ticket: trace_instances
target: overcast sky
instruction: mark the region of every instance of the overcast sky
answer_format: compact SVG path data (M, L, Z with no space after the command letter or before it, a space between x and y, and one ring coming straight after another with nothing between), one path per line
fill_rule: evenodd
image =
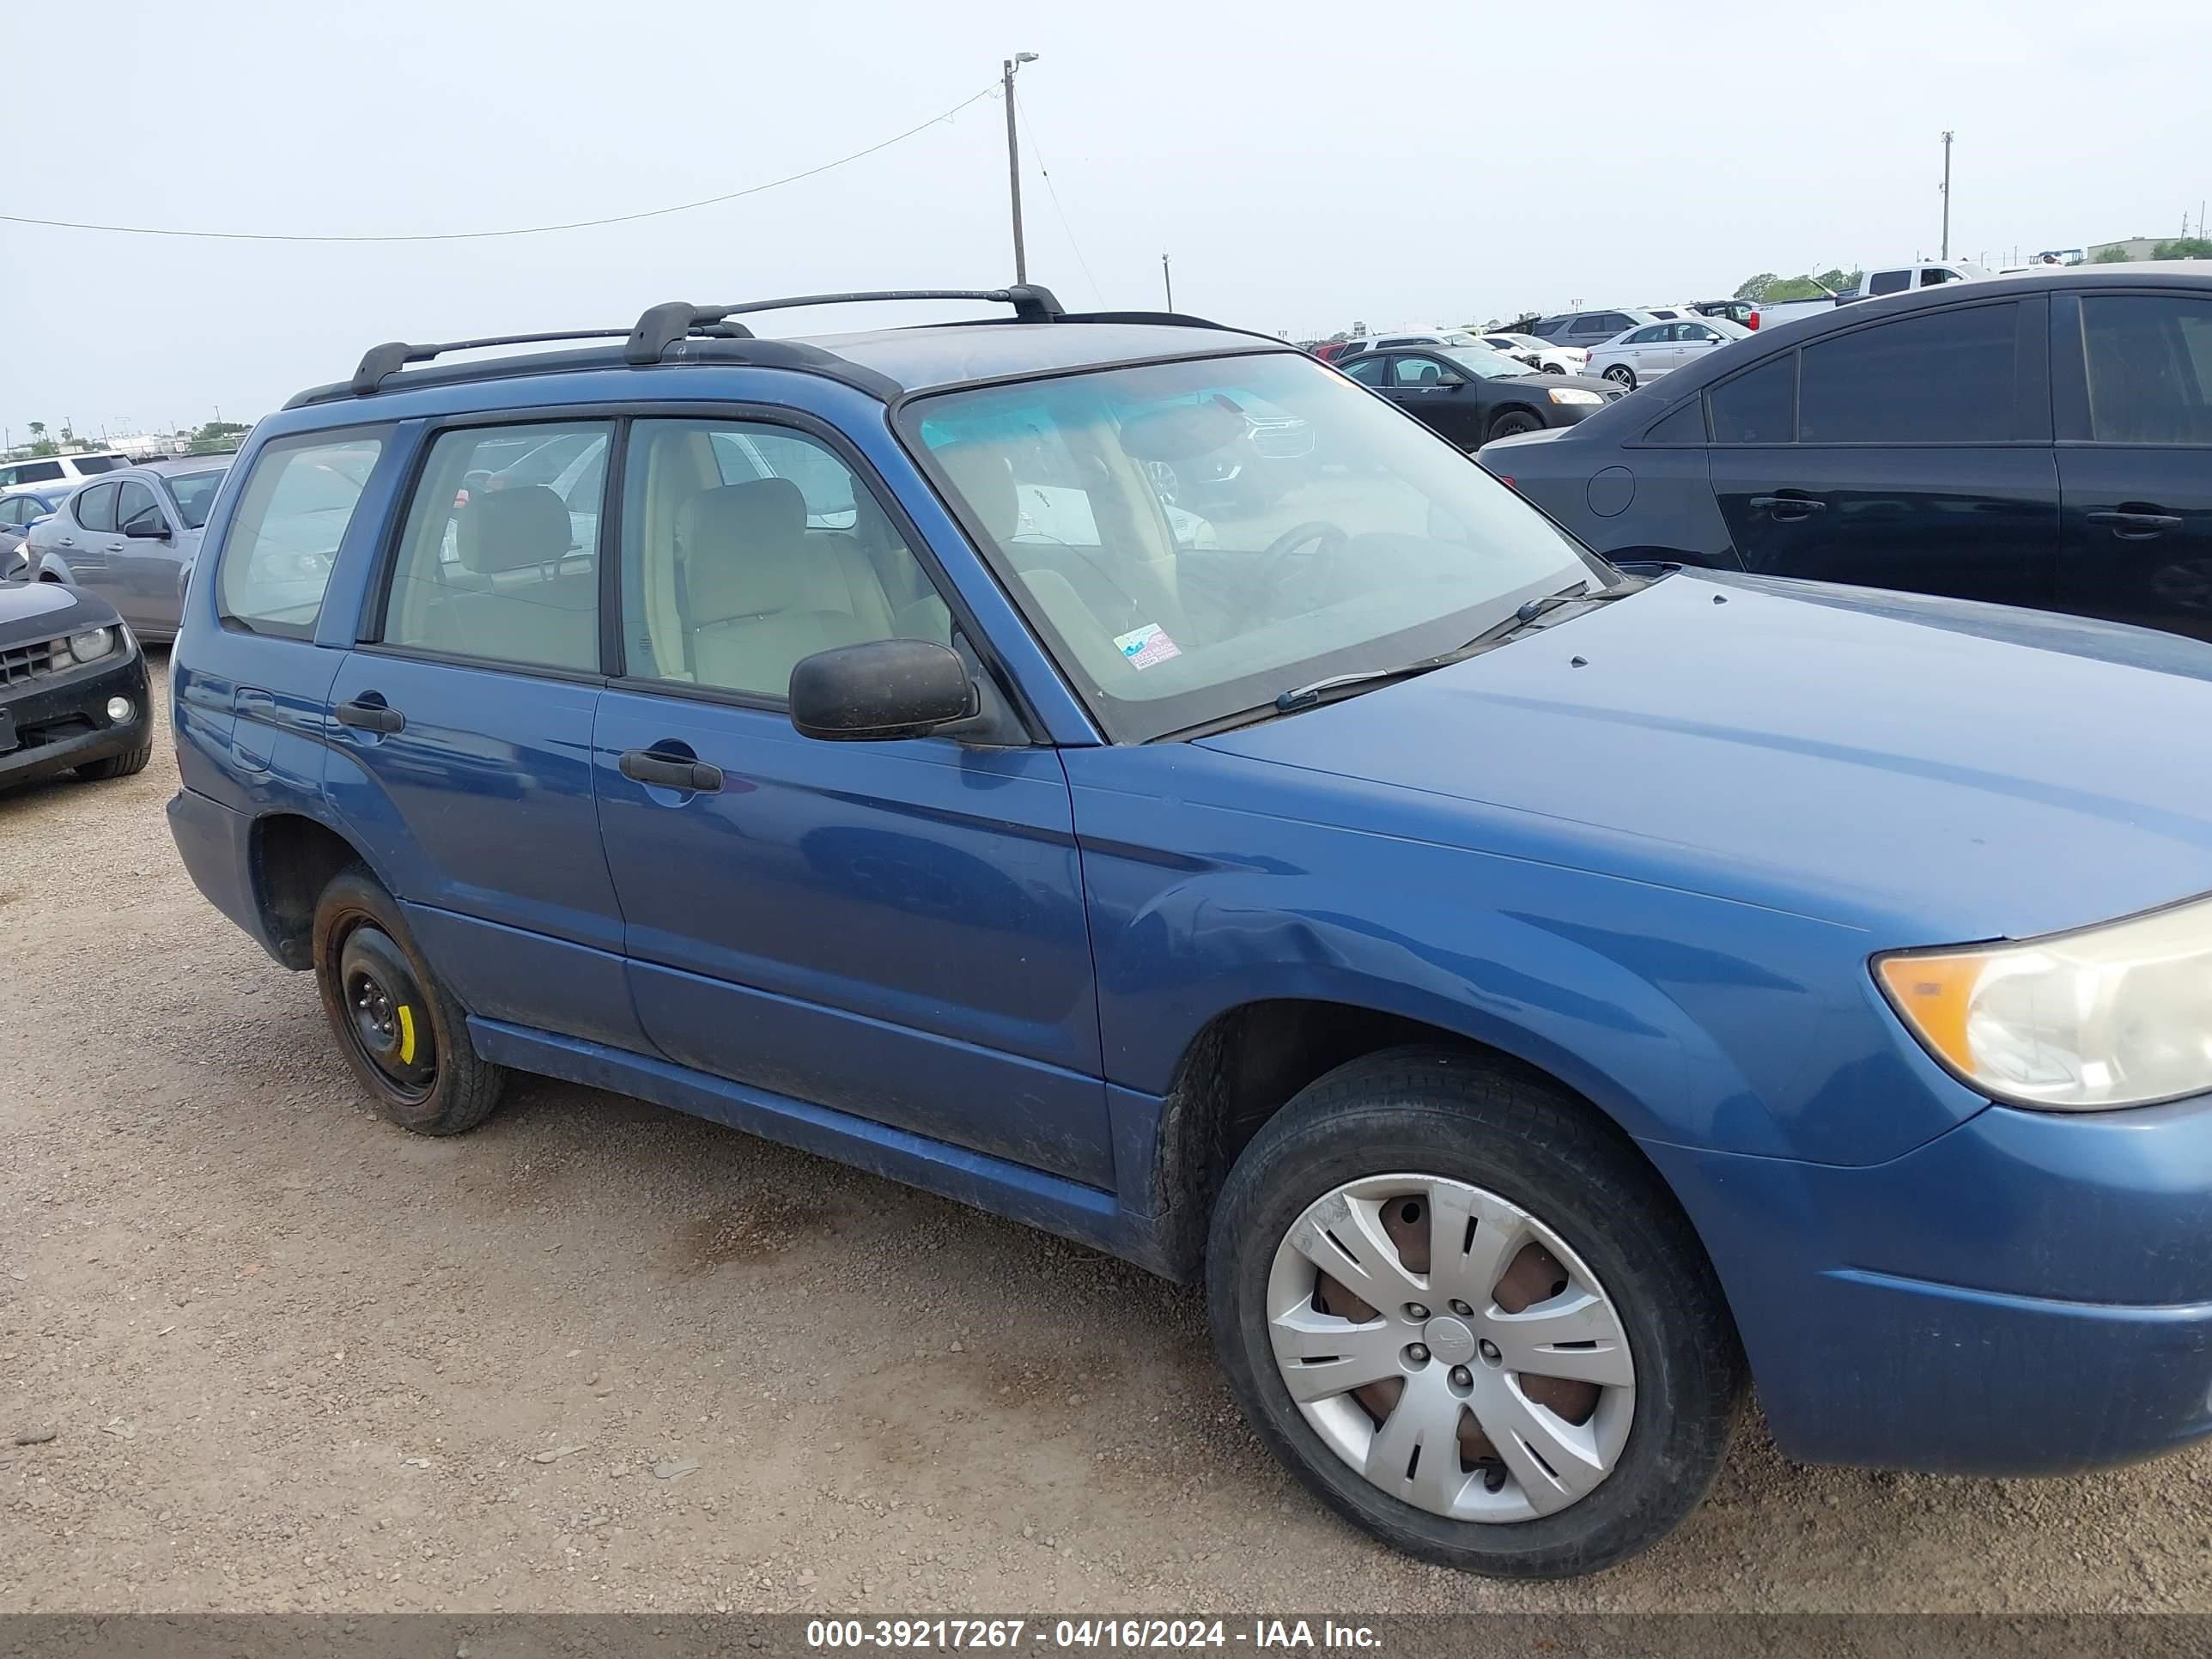
M746 187L872 145L993 84L1008 52L1041 53L1020 75L1030 275L1075 305L1158 306L1165 250L1179 307L1274 332L1477 318L1572 303L1642 305L1725 295L1747 275L1902 260L1937 246L1942 129L1956 130L1953 251L1967 258L2178 232L2212 187L2212 106L2200 83L2212 50L2212 8L2198 0L1928 0L1685 9L1640 4L1018 4L804 3L611 6L578 0L378 0L374 4L110 0L81 9L10 0L0 12L9 151L0 212L180 228L349 234L473 230L631 212ZM0 225L0 425L73 420L80 434L258 416L302 386L343 376L372 342L630 323L646 304L867 287L990 286L1012 279L1002 106L994 96L863 161L747 199L635 225L489 240L374 246L204 241ZM797 313L763 329L817 332L851 319Z

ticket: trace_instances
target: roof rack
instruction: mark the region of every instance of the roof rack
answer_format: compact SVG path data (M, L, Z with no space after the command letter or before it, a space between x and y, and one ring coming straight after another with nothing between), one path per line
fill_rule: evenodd
M384 380L409 363L431 361L442 354L466 349L581 339L623 337L627 331L605 328L488 337L445 343L416 344L402 342L390 342L374 346L362 357L349 384L354 394L365 397L376 392Z
M626 362L637 366L657 364L669 346L696 331L722 337L751 337L743 325L726 323L728 318L760 312L873 301L961 300L1012 305L1019 321L1054 323L1067 316L1051 290L1030 283L989 290L931 289L842 292L761 300L715 307L695 307L684 302L670 302L648 308L630 333L623 351Z

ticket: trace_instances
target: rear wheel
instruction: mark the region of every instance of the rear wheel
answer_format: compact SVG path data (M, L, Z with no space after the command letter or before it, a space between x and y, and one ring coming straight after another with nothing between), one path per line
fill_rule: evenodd
M1661 1539L1700 1501L1728 1452L1744 1391L1744 1363L1723 1301L1694 1235L1653 1173L1586 1105L1546 1082L1447 1050L1399 1050L1353 1062L1310 1085L1265 1126L1234 1167L1212 1220L1208 1262L1209 1311L1217 1346L1235 1392L1260 1432L1317 1496L1353 1523L1407 1553L1465 1570L1508 1577L1562 1577L1609 1566Z
M1615 364L1603 370L1603 377L1627 389L1633 390L1637 384L1637 378L1632 369L1625 364Z
M1493 439L1537 430L1540 425L1540 418L1525 410L1510 410L1501 414L1493 421L1489 429L1489 438Z
M412 1132L436 1136L462 1133L485 1120L497 1105L505 1073L477 1055L467 1037L465 1012L433 973L408 934L398 904L364 867L356 865L334 878L319 899L313 924L313 954L324 1010L348 1061L387 1118Z

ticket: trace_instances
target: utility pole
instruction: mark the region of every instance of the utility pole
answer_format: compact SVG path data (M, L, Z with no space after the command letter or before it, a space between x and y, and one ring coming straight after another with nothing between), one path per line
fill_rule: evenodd
M1939 258L1948 260L1950 210L1951 179L1951 155L1954 137L1952 130L1945 130L1942 136L1944 155L1942 183L1941 187L1942 198L1942 245Z
M1161 259L1166 299L1166 309L1171 313L1174 309L1171 275L1169 255L1164 252Z
M1026 267L1023 227L1014 80L1019 64L1036 61L1037 53L1019 52L1003 62L1003 98L1005 105L1016 283L1026 283Z

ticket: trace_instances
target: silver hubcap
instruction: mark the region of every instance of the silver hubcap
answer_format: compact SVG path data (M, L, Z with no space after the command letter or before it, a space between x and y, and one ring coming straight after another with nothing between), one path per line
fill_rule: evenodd
M1276 1249L1267 1290L1270 1334L1279 1375L1303 1416L1337 1456L1382 1491L1422 1510L1457 1520L1507 1523L1557 1512L1589 1493L1617 1463L1634 1415L1634 1370L1622 1324L1610 1296L1562 1238L1527 1212L1483 1188L1437 1176L1401 1173L1365 1178L1334 1188L1302 1213Z

